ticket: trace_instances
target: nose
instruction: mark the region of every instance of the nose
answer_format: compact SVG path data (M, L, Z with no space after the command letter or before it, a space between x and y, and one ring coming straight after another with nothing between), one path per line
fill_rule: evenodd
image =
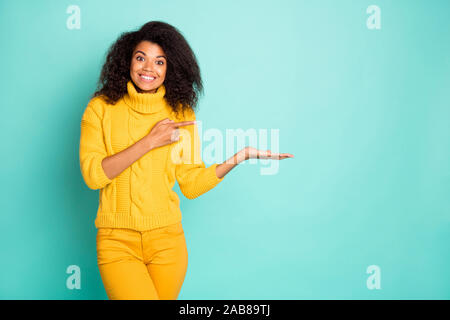
M153 68L153 63L152 61L148 59L144 65L143 69L146 71L154 71Z

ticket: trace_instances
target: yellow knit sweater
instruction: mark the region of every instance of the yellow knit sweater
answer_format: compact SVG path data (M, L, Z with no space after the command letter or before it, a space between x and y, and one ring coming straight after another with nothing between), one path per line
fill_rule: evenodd
M162 84L154 94L138 93L130 80L127 84L127 93L114 105L107 104L100 95L90 100L84 112L81 123L81 133L79 151L81 172L87 186L92 189L100 189L99 198L99 205L95 222L95 227L130 228L141 232L179 222L182 218L177 193L172 190L176 179L183 194L189 199L193 199L215 187L224 177L218 178L216 174L216 163L206 168L201 158L201 144L196 124L180 127L180 140L176 142L151 150L112 180L106 176L101 163L104 158L122 151L148 134L156 123L166 117L175 121L195 120L195 112L187 111L177 117L164 98L166 88Z

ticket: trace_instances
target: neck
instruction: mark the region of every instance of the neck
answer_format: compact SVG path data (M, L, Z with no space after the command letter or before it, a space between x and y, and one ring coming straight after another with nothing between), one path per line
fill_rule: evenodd
M133 85L138 93L147 93L152 94L157 92L158 88L152 90L146 91L143 90L139 87L134 84L134 81L133 83L132 81Z
M160 111L165 105L165 98L164 100L165 92L165 87L163 84L156 89L154 93L150 93L144 92L135 86L132 80L129 80L127 84L127 94L125 94L124 99L125 103L131 108L136 111L142 113L154 113Z

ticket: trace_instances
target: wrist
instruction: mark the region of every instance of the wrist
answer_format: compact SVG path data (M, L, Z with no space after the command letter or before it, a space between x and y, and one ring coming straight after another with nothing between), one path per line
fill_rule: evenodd
M154 146L152 142L152 140L148 135L146 136L142 139L144 145L147 152L152 151L150 150L154 149Z
M239 152L235 154L235 163L238 164L246 160L247 160L247 156L245 150L243 150L239 151Z

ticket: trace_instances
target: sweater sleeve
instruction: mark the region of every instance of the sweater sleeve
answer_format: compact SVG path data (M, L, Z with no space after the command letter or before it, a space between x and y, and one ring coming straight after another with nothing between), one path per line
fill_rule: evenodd
M183 194L189 199L193 199L205 193L213 188L224 179L224 177L220 178L216 176L216 167L219 165L216 163L206 168L201 156L201 148L197 125L193 125L183 126L179 128L182 148L181 155L181 163L176 165L176 178ZM185 121L195 120L196 118L194 113L192 112L191 116L185 119Z
M108 184L112 182L106 175L101 164L102 160L107 156L103 135L101 118L94 109L94 100L90 101L82 117L81 126L81 131L79 151L80 166L83 178L86 184L89 188L94 190L103 188Z

